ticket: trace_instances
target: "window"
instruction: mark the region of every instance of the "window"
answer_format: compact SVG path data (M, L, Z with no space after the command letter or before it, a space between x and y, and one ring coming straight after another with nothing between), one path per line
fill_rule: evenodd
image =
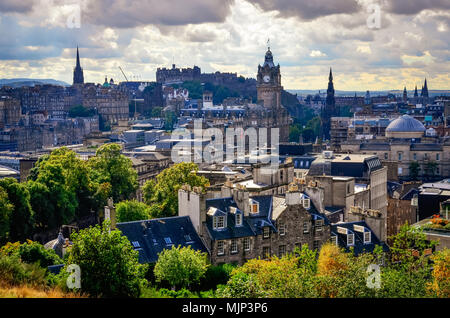
M316 220L315 224L316 228L317 233L318 232L322 231L323 221L324 220L318 219L320 220Z
M284 223L280 222L279 222L278 226L279 234L280 236L284 236L286 233L286 225Z
M140 248L140 245L138 241L133 241L132 244L134 248Z
M245 237L243 241L243 247L244 251L250 251L250 239L249 237Z
M286 245L280 245L279 248L279 253L278 253L280 258L284 256L286 253Z
M313 245L313 249L317 250L319 247L319 241L318 240L314 240Z
M308 222L304 222L303 225L303 232L304 234L309 233L309 224Z
M270 252L270 247L263 247L263 258L269 258L271 253Z
M190 235L188 234L186 235L184 235L185 241L187 242L191 242L192 240Z
M425 153L424 155L424 159L427 160L428 158L428 153Z
M402 159L402 154L400 151L398 154L398 161L401 161Z
M259 204L257 202L253 202L251 205L251 212L254 213L259 213Z
M370 243L371 241L371 232L364 232L364 241L365 245L366 243Z
M270 230L269 227L264 227L263 230L263 238L269 238L270 234Z
M283 170L280 170L280 179L282 183L283 180Z
M438 152L436 155L436 161L439 161L440 159L440 155Z
M167 246L168 245L172 245L172 242L170 237L165 237L164 240Z
M234 254L238 252L238 248L237 241L236 239L232 239L231 244L231 253Z
M384 159L387 160L388 158L388 153L384 153Z
M338 242L337 237L338 236L335 235L331 236L331 241L333 244L338 245Z
M402 175L402 167L398 167L398 175Z
M213 219L214 222L213 227L215 229L223 229L224 227L225 221L225 217L223 216L215 216Z
M304 198L303 201L303 207L307 209L311 208L310 207L310 199L308 198Z
M240 213L236 213L236 225L238 226L242 226L242 214Z
M347 246L355 245L354 244L354 235L353 233L349 233L348 235L347 233Z
M413 156L413 160L415 160L416 162L417 158L417 153L414 153Z
M224 247L224 241L218 241L217 244L217 255L224 255L225 252Z

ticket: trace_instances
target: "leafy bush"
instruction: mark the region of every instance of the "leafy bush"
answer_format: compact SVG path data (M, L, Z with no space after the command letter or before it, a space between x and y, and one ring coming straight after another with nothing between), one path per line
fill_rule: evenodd
M109 222L104 222L102 226L91 227L72 234L72 240L73 244L68 253L68 258L65 264L76 264L80 266L81 272L81 291L92 296L113 297L139 297L145 279L143 279L147 266L138 263L138 252L134 250L128 239L117 230L110 230L109 226Z
M54 250L49 250L45 249L43 245L38 242L27 240L27 242L21 244L18 242L13 243L9 242L0 248L0 255L7 256L18 256L22 262L30 264L34 264L35 263L41 267L46 268L52 265L62 264L63 260L56 254Z
M22 285L35 286L39 286L46 285L47 282L45 277L46 273L45 269L36 264L28 264L21 261L19 255L8 256L0 255L0 284L8 286L17 286Z
M180 246L176 247L172 246L171 250L167 249L160 253L159 257L154 269L154 272L157 282L167 282L173 287L185 288L198 283L205 274L209 266L207 256L207 254L192 249L191 246L185 247Z

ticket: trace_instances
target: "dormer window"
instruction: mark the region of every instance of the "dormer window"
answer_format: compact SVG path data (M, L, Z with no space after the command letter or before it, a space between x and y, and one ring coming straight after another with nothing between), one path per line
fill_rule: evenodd
M354 245L354 234L352 233L348 233L347 236L347 246L351 246Z
M371 232L367 231L368 232L364 232L364 244L371 243Z
M250 212L254 214L258 214L259 212L259 204L258 202L251 199L249 200L250 206Z
M213 219L213 227L215 230L219 230L224 228L225 226L225 216L214 216Z
M236 226L242 226L243 222L242 215L242 213L237 212L235 216L235 220Z

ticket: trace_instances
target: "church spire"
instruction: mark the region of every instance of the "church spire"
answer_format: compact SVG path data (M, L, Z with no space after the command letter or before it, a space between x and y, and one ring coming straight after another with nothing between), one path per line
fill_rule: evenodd
M76 63L76 67L81 67L80 64L79 51L78 44L77 46L77 50Z
M427 80L425 77L424 87L423 85L422 95L423 97L427 97L427 98L429 97L427 84Z
M415 87L414 96L415 98L419 96L418 95L417 84Z
M80 59L79 54L79 50L77 45L76 64L76 65L74 69L73 80L73 84L82 84L84 83L84 79L83 70L81 67Z

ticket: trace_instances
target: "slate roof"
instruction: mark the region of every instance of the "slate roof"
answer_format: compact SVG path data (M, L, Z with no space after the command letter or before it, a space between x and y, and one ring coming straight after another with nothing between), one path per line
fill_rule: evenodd
M261 196L252 196L251 199L259 203L259 214L251 214L247 217L243 217L243 225L238 227L235 224L235 216L230 212L231 208L238 208L232 197L224 198L210 199L206 200L206 210L211 212L218 213L216 210L209 210L212 208L218 209L219 213L225 212L227 216L227 223L225 228L221 230L213 230L213 217L207 214L207 218L206 225L211 238L214 240L219 240L236 238L261 235L264 227L269 227L272 232L276 233L277 229L274 223L273 214L273 210L274 197L270 195L265 195ZM328 225L331 223L326 216L318 211L311 201L310 208L306 210L311 214L314 221L320 219L324 220L324 225ZM303 194L304 196L308 197L307 195Z
M358 255L367 252L371 253L377 245L381 245L384 252L388 252L389 250L388 246L383 242L381 242L378 238L368 226L365 221L359 221L357 222L350 222L333 224L331 227L331 236L336 235L339 247L344 248L348 253L353 248L354 255ZM371 234L371 243L364 243L363 233L354 230L354 225L364 226L365 232L370 230ZM354 246L347 246L347 235L345 234L338 233L338 227L346 228L349 232L354 234Z
M418 143L412 143L410 147L411 150L422 151L442 151L442 145L438 144L434 144Z
M276 233L276 229L271 220L272 213L272 196L256 196L250 198L259 203L259 214L252 214L248 217L243 217L243 226L236 226L235 221L235 216L231 213L230 208L238 208L232 197L206 200L206 210L209 211L211 207L215 208L226 213L227 217L227 223L225 228L221 230L213 230L213 221L212 217L207 215L206 225L209 233L212 239L217 240L243 237L254 236L262 233L262 227L269 226Z
M135 249L139 251L139 263L153 263L157 261L159 253L165 249L169 249L173 246L191 246L193 250L198 250L203 252L207 252L207 250L197 233L188 215L148 220L118 223L117 228L128 238Z

